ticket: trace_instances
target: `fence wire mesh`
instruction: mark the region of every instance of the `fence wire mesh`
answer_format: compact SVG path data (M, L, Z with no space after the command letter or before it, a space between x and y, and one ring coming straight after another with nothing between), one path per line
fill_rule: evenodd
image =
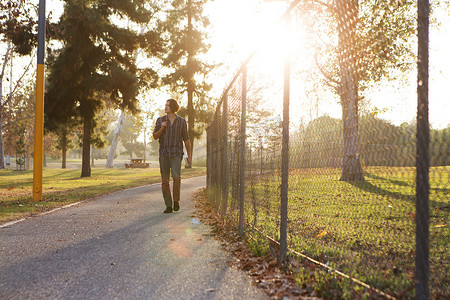
M371 289L386 297L405 298L449 298L448 276L449 272L449 226L449 128L430 129L428 122L418 126L423 118L428 118L428 98L416 94L424 84L423 79L407 79L403 74L428 66L416 67L414 33L417 28L417 5L427 7L428 3L405 1L366 1L338 0L329 2L303 1L286 11L292 16L289 36L267 35L264 49L253 54L226 88L216 110L214 120L207 130L207 193L210 201L223 218L236 225L249 242L256 253L270 253L284 260L284 256L315 260L325 267L342 273L327 272L311 276L311 270L297 271L298 282L313 280L324 283L336 290L330 295L346 297L362 296ZM283 170L287 176L287 214L284 220L282 208ZM416 240L423 244L419 231L425 232L425 244L417 245L426 252L416 251ZM283 148L287 145L289 161L283 169ZM287 250L267 240L264 235L286 244ZM341 280L343 273L367 285ZM283 100L290 100L288 114L283 116ZM429 144L424 153L416 149L428 140ZM415 224L419 215L425 215L425 223ZM426 186L422 197L415 189L419 186ZM318 289L318 295L332 297L324 290ZM419 269L417 261L429 262ZM283 137L283 124L290 134ZM426 201L415 201L424 196ZM288 235L283 236L283 225ZM287 75L291 84L285 84Z

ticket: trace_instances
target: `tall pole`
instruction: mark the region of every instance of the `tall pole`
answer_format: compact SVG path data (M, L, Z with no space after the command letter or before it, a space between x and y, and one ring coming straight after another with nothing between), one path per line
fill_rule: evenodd
M418 80L417 89L418 99L417 122L417 131L416 182L416 256L415 260L416 264L416 299L429 299L429 275L430 271L429 256L429 175L430 157L429 148L430 138L428 108L428 94L429 46L429 15L430 9L429 4L429 0L418 0Z
M290 59L289 55L290 51L289 46L289 42L290 34L285 41L285 49L286 53L284 69L284 83L283 106L283 118L282 141L282 151L281 190L280 199L281 197L280 206L280 253L279 264L286 262L287 252L287 229L288 207L288 190L289 168L289 117L290 95ZM290 31L290 14L286 14L286 27L288 34Z
M225 93L223 100L223 113L222 118L223 122L222 126L223 134L222 133L223 141L223 157L222 159L223 163L223 167L222 171L223 171L222 194L222 201L223 205L222 208L222 216L225 217L227 212L228 198L228 158L228 149L227 151L228 145L228 93Z
M245 64L242 69L242 104L241 117L240 132L239 171L239 225L238 229L240 234L243 235L244 212L245 180L245 168L246 132L246 122L247 90L247 65Z
M33 201L42 201L42 179L43 157L43 138L44 106L44 65L45 43L45 0L39 0L38 38L37 61L36 97L35 98L35 116L34 139L34 157L33 180Z

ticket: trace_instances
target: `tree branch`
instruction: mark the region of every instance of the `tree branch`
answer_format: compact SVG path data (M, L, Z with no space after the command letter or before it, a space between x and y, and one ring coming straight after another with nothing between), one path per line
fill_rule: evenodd
M11 50L11 42L8 40L6 53L5 54L3 63L2 70L0 74L0 86L3 80L4 75L7 63L8 62ZM0 108L1 106L1 98L0 100Z
M17 119L16 120L15 118L13 122L4 122L6 123L2 126L5 128L7 128L10 124L12 125L17 123L18 122L24 121L32 119L34 119L34 115L25 117Z
M336 88L338 87L340 83L336 80L334 79L322 68L317 59L317 55L314 55L314 57L315 63L318 68L320 72L325 78L327 81L327 85L332 86L330 87Z
M331 10L335 10L335 7L332 5L319 0L311 0L311 1L324 6Z
M24 76L25 76L29 69L32 64L35 57L36 51L35 51L31 57L31 59L28 65L25 70L22 74L20 78L18 79L14 88L11 92L8 97L2 105L0 102L0 109L2 109L6 104L10 102L13 96L20 84Z

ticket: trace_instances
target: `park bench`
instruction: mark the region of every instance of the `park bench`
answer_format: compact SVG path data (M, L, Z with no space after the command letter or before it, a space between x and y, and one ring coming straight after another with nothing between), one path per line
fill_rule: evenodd
M145 163L144 159L138 158L134 158L136 159L131 159L131 163L125 163L125 167L128 168L148 168L150 164L149 163Z

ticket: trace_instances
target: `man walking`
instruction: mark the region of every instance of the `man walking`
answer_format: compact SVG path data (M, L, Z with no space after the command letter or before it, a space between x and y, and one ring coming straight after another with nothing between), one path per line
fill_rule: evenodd
M186 120L175 113L180 109L177 101L173 99L166 100L165 109L166 115L158 118L153 133L154 139L159 139L159 158L160 170L162 181L162 192L166 206L164 213L171 213L179 210L181 178L181 164L183 157L183 141L187 152L187 165L191 167L191 146L188 134ZM172 173L173 183L173 207L172 204L172 198L170 188L170 173Z

